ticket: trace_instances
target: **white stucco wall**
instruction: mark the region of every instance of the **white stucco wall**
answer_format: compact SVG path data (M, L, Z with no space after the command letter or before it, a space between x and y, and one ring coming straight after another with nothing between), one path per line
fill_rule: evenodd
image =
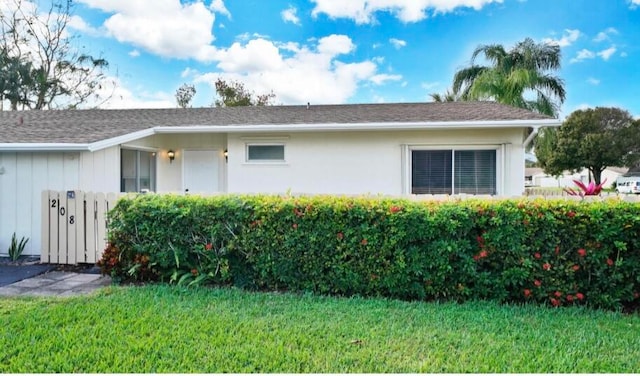
M226 147L226 134L167 134L152 136L124 144L93 152L83 152L81 160L80 183L79 189L88 191L115 192L120 192L120 147L156 152L156 192L182 192L182 176L183 162L182 158L184 150L217 150L223 159L223 152ZM224 168L220 168L221 192L226 186L226 173ZM168 150L173 150L175 154L175 159L171 164L167 155Z
M498 190L501 195L521 195L524 189L524 151L522 146L522 129L501 130L404 131L346 132L266 134L260 136L230 135L228 139L229 160L228 165L228 191L242 193L284 193L288 191L295 193L372 194L383 194L398 195L403 194L403 167L403 152L412 147L495 147L498 151ZM246 161L246 144L263 143L285 143L285 163L251 163Z

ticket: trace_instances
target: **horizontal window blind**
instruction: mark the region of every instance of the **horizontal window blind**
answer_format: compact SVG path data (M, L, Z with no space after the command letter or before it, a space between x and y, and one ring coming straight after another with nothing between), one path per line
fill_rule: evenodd
M496 150L465 150L463 151L455 151L455 174L454 189L456 194L485 194L496 195Z
M412 150L412 194L450 194L452 187L452 154L451 150Z
M497 194L496 183L496 154L496 150L411 150L411 173L412 181L411 194Z

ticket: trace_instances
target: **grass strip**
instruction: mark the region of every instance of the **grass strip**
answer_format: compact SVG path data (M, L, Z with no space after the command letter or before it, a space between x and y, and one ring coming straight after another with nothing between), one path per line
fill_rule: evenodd
M298 373L374 373L455 372L524 373L559 372L565 373L636 372L640 367L640 317L576 308L555 309L532 306L501 306L490 302L443 303L404 302L380 299L340 298L270 293L253 293L231 289L188 289L159 285L140 287L110 287L93 296L61 299L49 298L0 298L0 373L129 373L227 372Z

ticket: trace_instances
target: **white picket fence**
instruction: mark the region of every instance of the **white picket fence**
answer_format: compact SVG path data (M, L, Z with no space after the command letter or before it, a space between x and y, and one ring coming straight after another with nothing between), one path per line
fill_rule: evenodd
M107 233L107 213L115 204L118 198L124 194L116 193L98 193L78 191L54 191L48 190L42 192L42 241L41 262L45 263L64 264L94 263L99 260L106 245Z

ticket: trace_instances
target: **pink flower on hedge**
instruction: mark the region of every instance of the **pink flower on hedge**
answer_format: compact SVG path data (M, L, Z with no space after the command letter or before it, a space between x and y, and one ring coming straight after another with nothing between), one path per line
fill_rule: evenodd
M524 289L523 292L524 296L528 298L529 297L531 296L531 290L527 289Z
M536 287L540 287L542 283L541 282L540 280L536 280L535 279L534 284Z
M614 265L614 261L610 258L609 257L606 261L607 265L612 266Z
M562 294L560 291L556 291L554 294L554 297L555 295L558 299L559 298L563 295Z
M342 232L338 232L337 234L337 238L338 240L342 240L344 238L344 234Z
M576 213L573 211L569 211L567 214L568 217L571 218L575 217Z
M569 302L573 302L574 297L572 296L574 295L569 294L566 296L566 300Z
M480 259L484 258L488 256L488 252L485 250L480 251L477 255L473 256L474 260L478 261Z
M361 244L361 245L366 246L368 244L368 240L365 238L366 239L362 239Z
M560 301L558 299L552 298L551 297L550 301L553 306L556 307L560 306Z
M581 293L579 292L575 294L575 296L578 300L582 300L584 299L584 295Z
M541 254L537 252L535 253L534 254L534 258L539 259L541 258Z
M394 214L402 210L402 208L398 206L395 206L395 205L391 207L390 210L391 213Z
M586 256L586 250L581 248L580 250L579 248L577 252L580 257L582 257Z
M548 270L547 271L551 269L552 266L550 265L552 264L546 263L544 264L542 265L544 266L542 266L544 270Z
M213 247L212 243L207 243L205 246L205 250L212 250Z
M296 223L295 222L292 226L293 229L297 229L298 228L298 224Z
M580 268L580 266L578 265L573 265L572 268L574 271L578 271Z

